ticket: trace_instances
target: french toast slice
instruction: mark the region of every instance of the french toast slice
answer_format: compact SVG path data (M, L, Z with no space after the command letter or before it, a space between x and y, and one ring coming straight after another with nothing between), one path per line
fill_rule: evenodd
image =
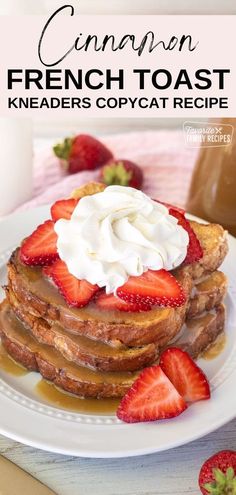
M3 346L14 360L22 365L26 368L32 371L39 371L42 376L56 385L66 391L82 397L99 398L106 398L119 397L124 395L138 375L138 373L126 372L106 372L95 371L85 367L79 366L66 360L63 356L54 349L47 345L39 344L30 334L19 320L11 309L8 303L3 302L1 306L0 317L0 334Z
M210 310L221 303L225 296L227 291L227 278L224 273L219 271L215 271L202 279L203 280L196 280L193 287L189 301L189 305L187 311L187 318L192 318L200 314L205 311L209 311Z
M203 250L203 257L199 261L189 265L189 271L194 279L198 279L205 275L213 272L218 269L225 257L228 251L227 235L227 231L220 225L216 224L205 224L199 223L195 221L190 221L191 226L200 242L201 246Z
M7 299L12 309L28 330L39 343L45 344L53 347L64 356L64 358L79 365L86 366L103 371L134 371L142 368L154 362L157 358L158 354L158 347L153 343L138 347L127 347L117 341L113 346L105 343L96 341L87 337L77 335L67 332L58 324L51 325L43 318L37 317L30 313L29 308L26 309L17 299L12 291L8 289L6 292Z
M179 347L190 354L194 360L196 359L214 343L217 338L224 330L225 318L225 308L223 304L220 304L213 309L200 315L197 317L187 320L180 333L179 337L171 344L175 347Z

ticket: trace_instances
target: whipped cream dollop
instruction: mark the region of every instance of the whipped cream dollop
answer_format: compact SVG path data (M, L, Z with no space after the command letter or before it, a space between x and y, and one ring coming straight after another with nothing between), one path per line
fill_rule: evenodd
M130 187L116 186L109 186L104 191L81 199L75 209L70 220L60 219L55 224L55 230L58 236L57 246L60 258L65 262L70 273L79 279L85 279L91 283L106 288L106 294L114 292L127 281L129 276L138 276L149 269L157 270L161 269L172 270L181 264L186 257L189 240L188 233L178 224L177 219L169 214L167 207L151 199L140 191Z

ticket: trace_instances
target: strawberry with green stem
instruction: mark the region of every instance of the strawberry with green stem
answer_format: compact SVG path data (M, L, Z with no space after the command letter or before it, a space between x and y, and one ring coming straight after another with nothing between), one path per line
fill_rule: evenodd
M205 461L200 471L199 478L199 486L203 495L236 495L236 451L229 450L225 450L217 453Z
M133 187L133 188L140 189L142 185L143 181L143 173L140 167L134 163L128 160L122 159L117 160L112 160L103 166L100 172L100 179L107 185L117 185Z
M70 175L85 170L93 170L102 166L111 159L113 158L112 152L102 143L97 139L89 135L81 134L73 137L67 138L62 142L57 144L53 147L54 154L61 160L61 164Z

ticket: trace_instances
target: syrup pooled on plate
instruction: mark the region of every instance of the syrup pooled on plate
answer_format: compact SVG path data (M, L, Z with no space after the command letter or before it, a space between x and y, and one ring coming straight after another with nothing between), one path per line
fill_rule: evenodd
M52 384L42 379L35 387L36 392L39 398L56 407L78 413L106 415L114 414L120 401L119 399L84 399L58 389ZM5 303L0 316L0 321L4 326L5 330L13 335L17 334L20 341L24 346L29 346L35 352L40 352L40 345L30 334L10 309L7 303ZM17 376L21 376L30 372L19 365L10 357L2 345L0 348L0 368L12 375ZM71 373L81 378L81 376L88 380L92 377L98 381L103 379L104 373L100 372L95 372L87 368L80 367L68 362L67 365ZM47 351L47 357L52 358L54 362L59 368L63 368L64 364L64 358L62 357L50 347L46 345ZM123 377L129 377L129 373L108 373L108 379L120 381L118 380Z
M73 412L88 414L101 415L107 415L114 414L118 407L120 401L116 399L85 399L77 397L76 396L62 391L57 388L52 384L43 379L36 385L36 391L39 396L53 406Z
M115 413L119 404L119 400L115 399L83 399L59 390L52 384L43 379L38 382L35 388L37 395L42 399L47 401L50 405L73 412L88 414L109 415ZM31 372L14 361L9 355L0 342L0 369L16 377L21 377Z

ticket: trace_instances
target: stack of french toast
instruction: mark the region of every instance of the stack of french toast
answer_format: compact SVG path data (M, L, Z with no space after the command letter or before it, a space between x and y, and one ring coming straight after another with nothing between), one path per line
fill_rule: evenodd
M161 305L155 304L151 307L138 310L113 306L113 299L108 297L99 290L89 300L86 304L69 304L60 284L55 283L56 279L50 278L50 270L45 269L46 263L29 263L22 254L22 249L27 247L27 240L13 252L8 264L8 281L5 288L6 298L0 308L0 332L3 346L14 359L28 369L39 372L47 380L64 390L82 397L102 398L121 397L126 393L142 369L158 362L158 358L163 349L173 346L181 348L186 351L195 359L211 346L224 329L225 319L225 311L223 301L227 288L226 276L218 270L228 251L226 231L218 224L206 224L190 221L189 225L200 244L202 252L200 259L191 263L183 263L171 272L184 294L184 298L180 304Z

